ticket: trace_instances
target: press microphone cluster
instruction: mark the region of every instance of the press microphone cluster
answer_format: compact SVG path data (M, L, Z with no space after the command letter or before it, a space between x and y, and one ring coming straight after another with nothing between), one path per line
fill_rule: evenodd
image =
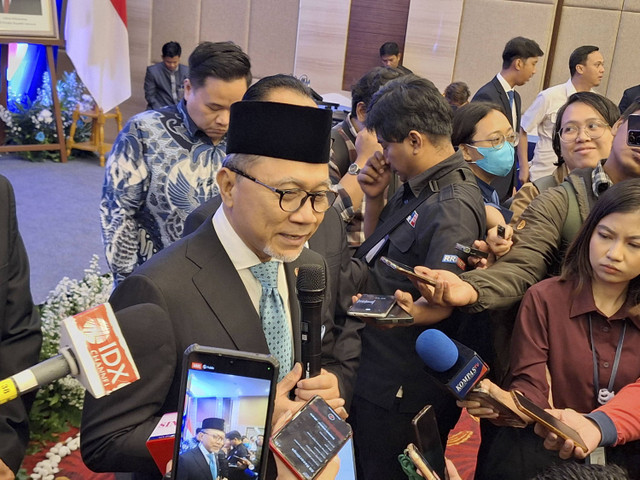
M301 308L301 343L303 367L308 373L309 378L319 375L321 371L322 317L322 305L326 285L325 272L323 266L315 264L307 264L301 266L298 271L296 288L298 298Z
M485 377L489 370L487 365L476 352L452 339L437 329L428 329L421 333L416 342L416 351L425 364L427 373L440 382L459 400L464 400L479 382Z
M24 394L68 375L75 376L87 391L96 398L102 397L139 379L140 376L111 306L105 303L65 319L61 322L59 355L53 357L8 378L0 381L0 404L10 401Z

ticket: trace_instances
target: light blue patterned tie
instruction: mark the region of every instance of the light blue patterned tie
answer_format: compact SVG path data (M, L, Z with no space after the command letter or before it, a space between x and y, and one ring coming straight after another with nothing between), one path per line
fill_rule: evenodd
M283 303L277 288L277 278L279 263L275 261L270 261L250 267L250 271L262 285L262 294L259 305L260 315L264 332L270 352L277 358L280 364L279 381L292 369L292 344Z
M215 480L218 478L217 475L217 467L216 463L215 454L210 452L209 455L210 462L209 463L210 468L213 480L214 479Z
M514 92L513 90L509 90L511 91L506 92L509 100L509 103L512 110L513 108L514 96Z

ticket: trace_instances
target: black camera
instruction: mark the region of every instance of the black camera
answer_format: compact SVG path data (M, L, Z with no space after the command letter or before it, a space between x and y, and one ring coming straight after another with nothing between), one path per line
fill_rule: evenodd
M628 117L628 129L627 145L635 147L640 147L640 114L633 114Z

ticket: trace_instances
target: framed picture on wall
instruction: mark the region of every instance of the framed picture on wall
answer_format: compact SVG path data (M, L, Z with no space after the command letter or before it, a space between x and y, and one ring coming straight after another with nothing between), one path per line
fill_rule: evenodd
M26 37L58 38L58 28L56 0L0 0L0 36L5 38Z

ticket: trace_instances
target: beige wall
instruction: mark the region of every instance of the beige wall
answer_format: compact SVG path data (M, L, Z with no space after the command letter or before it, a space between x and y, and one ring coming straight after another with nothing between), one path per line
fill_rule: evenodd
M146 66L160 60L161 45L173 39L182 44L185 64L191 50L201 41L231 40L239 44L252 58L254 78L276 73L306 74L310 78L312 87L320 93L342 92L341 86L351 1L346 0L183 0L128 0L128 7L132 88L132 97L120 107L125 119L144 109L143 83ZM500 70L502 49L508 39L520 35L535 39L544 51L548 53L556 0L411 0L405 43L405 65L433 81L442 90L451 80L468 82L472 94ZM563 83L568 77L568 56L573 49L582 44L597 44L605 57L607 70L599 91L617 102L625 88L640 83L640 56L636 53L640 42L640 0L565 0L556 53L551 69L551 84ZM539 63L538 72L527 85L519 88L525 109L541 88L547 55Z

